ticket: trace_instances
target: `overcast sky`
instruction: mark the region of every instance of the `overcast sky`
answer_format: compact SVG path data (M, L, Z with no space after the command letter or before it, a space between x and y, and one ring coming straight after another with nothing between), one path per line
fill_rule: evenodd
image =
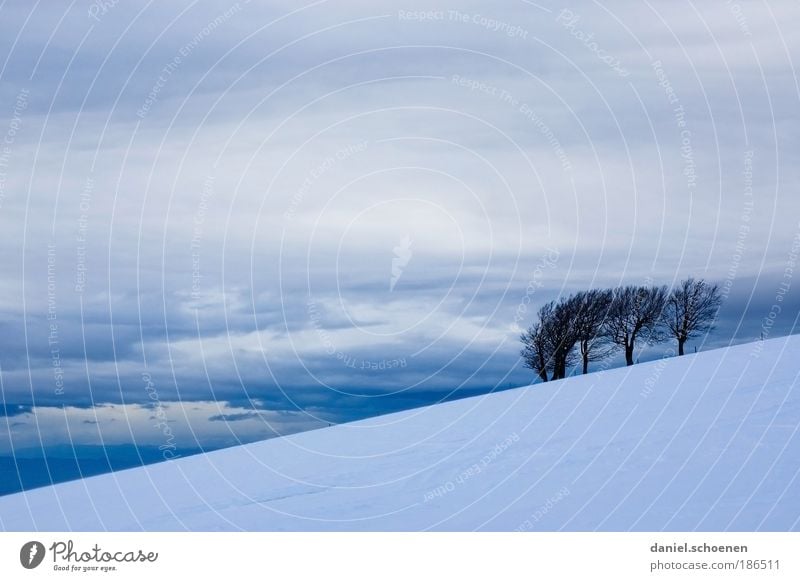
M110 405L92 410L94 421L73 412L81 442L97 441L98 429L116 442L129 440L134 431L101 427L123 417L132 425L147 425L150 406L170 410L187 440L253 439L530 382L534 375L520 365L517 337L540 303L576 289L631 283L670 284L689 275L720 282L727 300L718 329L700 349L795 331L800 282L792 279L800 245L800 92L792 58L799 50L800 11L796 2L466 2L154 2L150 1L0 2L0 262L0 387L18 446L37 440L30 407ZM62 410L49 410L36 429L63 435ZM164 431L137 429L138 438L159 444Z

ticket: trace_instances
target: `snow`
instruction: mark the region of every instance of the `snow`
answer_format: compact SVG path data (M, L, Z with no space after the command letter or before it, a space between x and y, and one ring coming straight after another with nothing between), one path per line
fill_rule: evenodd
M800 398L798 391L800 335L666 359L423 408L35 490L0 498L0 530L360 530L615 530L798 530L800 515Z

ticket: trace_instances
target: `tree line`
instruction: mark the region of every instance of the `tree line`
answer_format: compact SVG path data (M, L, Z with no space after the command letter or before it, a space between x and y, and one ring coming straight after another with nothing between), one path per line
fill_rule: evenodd
M603 360L609 357L618 349L624 351L626 364L633 365L635 347L640 344L652 344L671 339L677 341L678 355L683 355L686 341L711 331L722 299L718 285L689 277L670 290L665 286L641 286L631 285L610 289L582 291L548 302L539 309L536 320L520 337L523 344L521 354L527 367L535 371L542 381L564 378L570 368L580 363L584 374L588 372L589 363Z

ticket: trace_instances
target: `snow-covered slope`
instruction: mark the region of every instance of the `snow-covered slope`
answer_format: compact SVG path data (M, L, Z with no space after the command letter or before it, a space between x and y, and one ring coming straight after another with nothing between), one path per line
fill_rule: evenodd
M800 528L800 381L800 335L669 359L400 413L0 498L0 528L11 530L425 530L727 530L795 530Z

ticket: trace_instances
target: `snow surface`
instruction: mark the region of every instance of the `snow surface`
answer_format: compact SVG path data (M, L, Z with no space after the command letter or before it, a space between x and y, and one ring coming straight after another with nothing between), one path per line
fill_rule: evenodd
M44 488L0 498L0 529L11 530L545 530L797 530L800 526L800 392L800 335L641 364L409 411Z

